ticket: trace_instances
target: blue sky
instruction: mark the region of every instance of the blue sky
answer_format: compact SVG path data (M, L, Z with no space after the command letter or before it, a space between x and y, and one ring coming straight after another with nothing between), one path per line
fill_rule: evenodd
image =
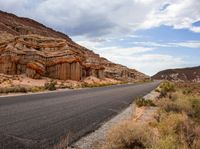
M46 25L70 35L71 38L77 42L89 48L112 61L118 63L134 68L147 74L152 75L161 70L171 68L196 66L200 65L200 0L112 0L114 1L102 0L51 0L0 0L0 8L1 10L17 14L18 16L29 17L41 22Z

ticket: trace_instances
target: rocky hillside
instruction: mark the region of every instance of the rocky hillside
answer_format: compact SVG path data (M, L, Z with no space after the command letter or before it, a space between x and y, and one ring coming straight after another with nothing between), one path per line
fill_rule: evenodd
M44 25L37 22L33 20L28 18L18 17L16 15L5 12L4 12L0 10L0 31L3 31L16 36L19 35L35 34L49 37L62 38L66 39L67 40L71 41L71 39L66 35L60 32L55 31L52 29L45 26Z
M47 77L64 80L75 80L79 81L86 77L93 76L100 78L113 78L118 80L127 81L132 81L143 80L148 78L147 76L133 69L130 69L124 66L112 63L106 59L101 57L97 54L90 50L79 45L74 42L66 35L62 33L58 32L39 23L33 20L26 18L20 18L15 15L0 11L0 69L0 73L16 75L14 74L25 74L29 77L37 79L44 76Z
M200 66L196 67L189 68L175 69L171 69L162 71L158 73L152 77L153 79L166 80L174 81L187 82L200 82Z

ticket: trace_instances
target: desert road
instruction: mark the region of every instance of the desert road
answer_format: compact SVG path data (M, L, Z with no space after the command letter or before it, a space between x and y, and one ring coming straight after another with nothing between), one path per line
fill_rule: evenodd
M62 138L67 137L69 143L72 143L87 133L96 129L109 119L116 115L131 104L136 97L140 97L145 95L157 87L160 82L150 82L152 83L139 84L117 85L108 87L63 91L53 92L41 94L34 94L18 96L4 97L0 97L0 149L21 148L19 149L28 148L39 148L39 146L43 148L51 148L47 145L53 146L52 145Z

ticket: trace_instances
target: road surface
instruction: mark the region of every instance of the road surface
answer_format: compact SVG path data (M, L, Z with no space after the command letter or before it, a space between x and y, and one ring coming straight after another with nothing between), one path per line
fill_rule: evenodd
M130 105L136 97L140 97L145 95L151 91L159 85L159 81L150 83L135 85L131 84L127 85L118 85L107 87L88 89L73 90L67 91L62 91L40 94L33 94L20 96L6 97L0 97L0 148L6 148L4 149L15 148L48 148L59 141L65 138L69 143L69 144L75 141L84 135L96 129L108 120Z

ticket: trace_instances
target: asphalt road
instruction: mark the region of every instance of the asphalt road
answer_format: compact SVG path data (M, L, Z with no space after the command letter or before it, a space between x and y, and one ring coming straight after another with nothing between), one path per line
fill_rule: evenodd
M0 149L19 148L48 148L64 138L67 138L68 142L71 143L75 141L87 133L97 129L100 125L114 116L130 105L136 97L144 96L158 86L159 82L154 82L138 85L119 85L107 87L88 89L53 92L49 93L29 95L10 97L0 97Z

